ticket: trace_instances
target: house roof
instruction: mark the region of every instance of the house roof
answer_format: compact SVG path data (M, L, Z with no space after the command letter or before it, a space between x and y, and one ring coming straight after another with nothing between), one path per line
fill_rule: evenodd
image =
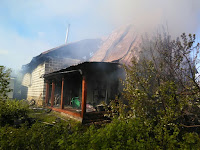
M136 48L140 43L140 37L138 33L136 31L133 25L128 25L122 27L110 34L110 36L109 36L90 60L91 61L110 62L118 62L126 65L130 63L133 56L133 55L138 58L139 54L136 49Z
M80 62L90 61L93 62L117 62L122 64L129 65L131 62L132 57L134 56L139 59L139 52L137 49L140 43L140 36L136 31L134 26L132 25L126 25L116 30L110 34L107 39L101 40L103 39L89 39L83 40L76 42L62 45L52 49L45 51L31 60L31 62L26 65L22 66L23 70L30 70L37 66L38 65L52 57L74 59L76 63L71 63L73 64L77 64L77 60L80 60Z
M101 39L86 39L80 41L67 44L62 45L51 49L46 51L45 51L39 55L32 58L31 62L27 64L22 66L22 69L25 70L32 68L33 68L38 65L52 57L57 58L66 58L78 60L84 61L89 59L91 54L91 53L95 53L99 47L101 45L102 41Z
M43 78L47 78L58 75L70 73L75 72L79 72L81 74L85 74L88 70L88 68L91 68L95 70L98 69L106 71L112 71L119 67L120 66L122 66L118 63L110 62L83 62L76 65L73 65L69 67L62 69L58 71L53 72L46 74L43 75ZM111 68L113 69L110 69Z

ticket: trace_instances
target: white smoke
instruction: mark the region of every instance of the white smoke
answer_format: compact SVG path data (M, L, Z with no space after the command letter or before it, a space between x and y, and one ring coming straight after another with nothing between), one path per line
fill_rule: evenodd
M134 24L137 30L144 32L148 32L153 31L160 25L167 27L169 32L175 35L179 35L184 32L189 33L196 33L200 27L200 0L103 0L101 7L100 13L102 17L105 17L106 21L110 22L113 26L120 26L124 24L130 23Z

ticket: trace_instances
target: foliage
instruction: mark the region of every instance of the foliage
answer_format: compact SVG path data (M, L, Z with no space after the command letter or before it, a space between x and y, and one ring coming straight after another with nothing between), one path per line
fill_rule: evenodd
M199 122L194 122L194 120L198 120L198 113L193 111L196 107L199 111L198 104L198 99L200 92L200 88L198 82L199 76L196 76L198 64L199 43L194 47L195 39L195 35L189 34L188 38L185 34L182 34L181 39L171 40L170 36L163 34L151 39L147 38L143 39L143 42L140 47L141 53L140 59L133 58L131 66L125 68L127 74L126 78L124 95L129 101L131 111L130 116L142 119L144 122L148 122L151 128L150 132L157 142L157 145L162 149L173 149L180 146L177 141L186 140L184 132L186 128L182 128L182 124L192 125ZM193 117L190 122L189 117L190 119L192 115ZM194 133L190 136L196 136Z
M9 91L10 93L9 84L11 70L10 69L6 69L4 66L0 66L0 126L3 126L7 124L13 125L16 120L19 119L23 119L27 117L28 110L28 106L23 102L21 101L9 100L7 94Z
M56 149L57 145L58 147L58 142L57 140L61 133L62 135L64 129L65 131L65 128L60 125L58 126L50 126L43 124L39 123L35 123L31 128L29 128L25 125L20 128L15 128L7 126L0 128L0 149Z
M11 70L10 69L6 69L4 66L0 66L0 100L2 99L6 99L8 97L7 94L9 91L10 93L9 84Z
M109 106L105 103L102 103L105 109L106 113L105 115L104 113L104 116L109 117L107 118L120 119L125 119L131 114L129 114L127 108L129 107L123 102L125 101L123 101L116 96L115 99L116 100L111 100Z
M1 100L0 103L0 126L3 126L7 124L12 125L14 125L15 121L19 120L23 120L27 118L28 117L29 107L28 109L28 104L23 101L11 100Z
M37 122L30 127L30 128L25 124L18 128L14 128L10 126L5 126L0 128L0 149L50 149L67 149L71 150L78 149L92 149L96 150L105 149L128 149L132 150L137 149L191 149L197 149L200 147L199 143L200 139L197 133L184 133L182 141L174 140L170 136L164 147L160 144L158 139L154 138L153 133L151 135L152 129L150 125L137 118L132 119L124 120L113 120L113 122L101 128L97 128L93 125L88 127L81 126L77 124L72 126L68 123L57 123L53 126Z
M89 128L84 129L81 126L77 125L70 128L69 129L70 125L68 124L59 123L54 126L50 126L43 124L39 123L35 123L30 129L25 125L18 129L11 127L7 126L0 128L0 149L150 149L156 146L152 138L148 136L146 130L148 130L147 126L144 127L144 124L139 121L133 120L129 122L120 121L116 119L113 123L109 124L103 128L98 129L94 126L90 126Z
M181 149L186 149L195 150L200 148L200 139L198 134L194 132L192 133L186 133L183 137L184 142L181 143Z

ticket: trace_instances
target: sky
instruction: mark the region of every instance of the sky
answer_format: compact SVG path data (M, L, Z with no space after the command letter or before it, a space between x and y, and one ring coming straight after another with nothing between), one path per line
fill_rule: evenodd
M42 52L60 45L64 44L68 23L70 26L68 42L73 42L85 39L106 37L114 30L119 27L130 23L134 25L136 30L140 32L154 32L157 26L162 25L166 26L171 34L178 36L183 32L200 34L200 0L0 0L0 65L4 65L9 68L20 69L22 65L29 63L33 57L38 55Z

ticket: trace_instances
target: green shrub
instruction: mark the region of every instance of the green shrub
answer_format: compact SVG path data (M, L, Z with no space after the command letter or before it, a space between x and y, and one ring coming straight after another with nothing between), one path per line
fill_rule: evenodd
M0 100L0 126L3 126L7 124L12 125L15 123L13 122L17 120L26 119L28 117L29 107L28 109L28 104L26 102L17 100L10 100L6 99L8 100Z
M188 150L186 149L195 150L200 149L200 139L198 134L194 132L192 133L185 133L183 136L183 142L181 144L181 149Z
M0 65L0 99L4 99L8 98L7 93L11 91L9 88L10 75L11 71L10 69L6 69L6 67Z

